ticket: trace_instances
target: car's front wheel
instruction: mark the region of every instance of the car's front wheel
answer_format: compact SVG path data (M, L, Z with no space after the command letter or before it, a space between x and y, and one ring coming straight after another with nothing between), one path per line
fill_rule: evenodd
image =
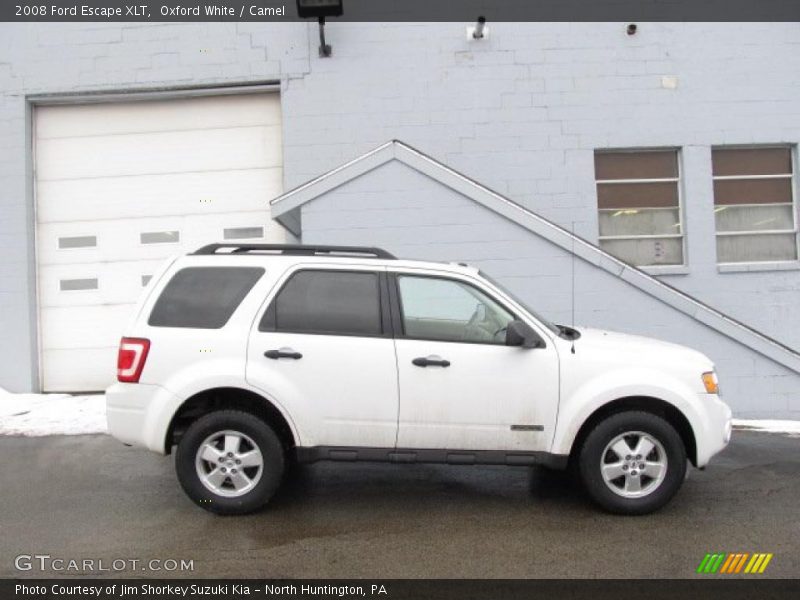
M615 414L599 423L586 437L579 454L579 469L581 479L587 491L594 501L607 510L622 514L646 514L661 508L676 494L684 479L687 466L687 457L683 441L672 425L659 416L639 411L630 411Z
M192 423L182 437L177 449L175 461L178 478L184 490L193 501L206 510L220 514L244 514L261 508L272 496L280 484L285 464L283 448L275 432L264 422L256 416L241 411L223 410L207 414Z

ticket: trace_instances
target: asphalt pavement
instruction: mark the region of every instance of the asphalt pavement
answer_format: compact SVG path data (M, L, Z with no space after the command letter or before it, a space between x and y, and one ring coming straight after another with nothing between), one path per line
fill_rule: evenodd
M704 471L692 470L681 491L668 506L652 516L624 517L602 513L563 475L536 468L321 463L297 468L265 511L245 517L219 517L203 511L184 496L175 477L172 459L125 447L108 436L0 437L0 577L52 577L93 575L150 577L389 578L451 578L608 577L612 578L713 577L694 573L707 552L769 552L775 555L762 577L796 577L800 575L800 437L736 431L731 446ZM192 561L192 571L164 571L175 566L171 561ZM83 560L92 560L91 567L83 571ZM77 561L78 570L70 569L70 560Z

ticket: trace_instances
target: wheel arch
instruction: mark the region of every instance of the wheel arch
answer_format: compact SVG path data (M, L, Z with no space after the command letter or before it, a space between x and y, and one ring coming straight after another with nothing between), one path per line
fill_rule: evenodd
M697 446L695 433L688 419L680 409L670 403L658 398L647 396L630 396L617 399L604 404L594 410L583 422L574 439L570 450L569 459L570 464L573 464L582 445L589 433L598 423L615 414L635 410L649 413L663 418L674 427L684 444L688 458L693 465L697 466Z
M249 413L267 423L275 432L286 450L293 449L297 444L296 436L288 420L278 408L265 397L251 390L234 387L219 387L209 389L196 393L185 400L174 414L168 426L164 442L165 453L170 454L173 448L180 440L183 434L192 422L204 415L217 410L233 409Z

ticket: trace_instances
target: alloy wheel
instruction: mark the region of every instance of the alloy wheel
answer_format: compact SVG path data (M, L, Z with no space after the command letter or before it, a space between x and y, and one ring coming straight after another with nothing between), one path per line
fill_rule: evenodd
M654 492L664 481L667 471L667 454L661 442L650 434L640 431L630 431L618 435L609 442L602 454L600 468L604 482L614 493L626 498L641 498Z
M260 450L252 438L242 432L231 430L225 430L214 433L206 438L199 446L196 455L195 464L198 478L206 489L217 495L232 498L243 496L252 490L260 481L264 468L264 459Z

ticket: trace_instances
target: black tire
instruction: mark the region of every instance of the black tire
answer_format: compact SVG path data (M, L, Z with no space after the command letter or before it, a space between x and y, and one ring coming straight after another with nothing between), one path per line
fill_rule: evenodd
M175 458L175 467L180 484L191 500L204 509L217 514L226 515L236 515L249 513L258 510L268 502L280 485L284 473L285 459L282 444L272 428L256 416L245 412L230 410L221 410L204 415L191 424L182 437L178 445ZM214 492L201 481L196 464L198 450L210 436L223 431L239 432L250 438L260 452L263 462L258 480L251 490L237 497L228 497ZM228 479L224 485L232 488L232 480Z
M584 487L591 498L604 509L615 514L640 515L653 512L664 506L676 493L684 480L687 467L686 449L680 436L672 426L662 418L646 412L631 411L614 414L601 422L586 436L579 453L579 474ZM631 470L630 463L624 464L626 471L622 477L607 483L603 475L601 465L604 461L614 463L620 460L625 463L624 458L618 459L616 452L606 450L611 443L627 432L640 432L657 441L661 446L654 449L655 454L649 454L654 460L662 451L666 458L666 469L663 478L645 475L646 471L638 473L643 495L636 497L625 497L631 493L624 489L629 474L638 472ZM635 435L625 439L628 446L637 439ZM634 454L631 461L636 462ZM648 492L646 486L652 486ZM612 486L619 491L612 490Z

